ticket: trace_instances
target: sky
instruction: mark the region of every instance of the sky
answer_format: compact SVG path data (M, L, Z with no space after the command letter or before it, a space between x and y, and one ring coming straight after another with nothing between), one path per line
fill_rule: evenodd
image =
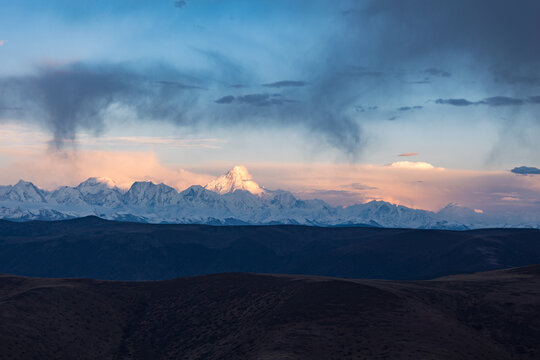
M237 164L246 165L257 182L269 188L283 188L305 198L321 198L337 206L373 200L384 200L417 208L437 210L451 203L491 212L540 212L540 44L539 1L459 0L450 1L412 0L255 0L98 0L88 1L52 0L45 2L0 0L0 184L9 184L23 178L45 188L76 184L90 176L108 176L125 188L136 180L164 181L180 190L194 184L204 184Z

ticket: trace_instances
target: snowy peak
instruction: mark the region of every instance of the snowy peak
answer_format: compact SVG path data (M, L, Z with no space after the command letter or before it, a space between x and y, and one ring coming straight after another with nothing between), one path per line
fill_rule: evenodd
M91 193L91 194L100 192L107 189L112 189L116 188L116 183L112 180L108 178L102 177L91 177L79 184L76 188L84 193Z
M5 188L3 192L2 199L5 200L24 202L42 203L46 202L45 196L45 192L37 188L33 183L20 180L17 184Z
M255 195L260 196L264 194L265 190L252 180L252 178L245 166L235 166L225 174L214 180L206 185L205 189L215 192L222 195L228 193L232 193L237 190L247 191L248 192Z
M111 207L116 207L122 203L122 194L111 179L105 178L101 178L91 177L74 188L79 191L88 204Z
M179 200L179 196L175 189L162 183L156 185L152 182L148 181L139 181L134 183L125 195L125 199L126 203L139 206L163 206L176 204Z

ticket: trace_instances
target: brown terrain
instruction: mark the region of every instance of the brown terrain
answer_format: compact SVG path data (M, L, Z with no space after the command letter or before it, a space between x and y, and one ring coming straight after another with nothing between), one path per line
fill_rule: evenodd
M52 279L0 276L0 359L241 359L501 359L540 359L540 265L527 267L448 277L426 281L407 281L357 280L308 276L229 273L160 281L138 282L121 282L80 279Z

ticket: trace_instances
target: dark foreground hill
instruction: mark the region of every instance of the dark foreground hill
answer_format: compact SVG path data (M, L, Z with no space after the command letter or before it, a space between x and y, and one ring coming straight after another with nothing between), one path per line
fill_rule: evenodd
M360 280L284 275L222 274L153 282L114 282L91 280L48 279L0 276L0 359L184 359L189 360L236 359L257 360L280 359L314 360L321 359L540 359L540 265L530 267L451 277L428 281L405 282L372 280Z
M429 279L451 274L477 272L540 263L540 230L522 229L492 229L468 231L367 228L326 228L303 226L242 226L160 225L107 221L94 217L65 221L19 223L0 221L0 272L39 277L82 277L115 280L157 280L196 275L225 272L286 273L319 275L352 278L407 279Z

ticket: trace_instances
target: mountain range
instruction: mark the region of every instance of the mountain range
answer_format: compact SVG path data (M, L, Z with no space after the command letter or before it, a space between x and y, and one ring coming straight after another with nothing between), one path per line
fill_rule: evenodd
M17 221L40 220L60 220L94 215L105 219L152 223L169 223L225 225L250 225L291 224L325 226L363 226L461 230L494 227L523 227L540 228L540 222L503 219L475 212L471 209L452 204L437 212L415 209L382 201L375 201L344 207L333 207L321 200L301 200L288 191L266 189L255 182L245 167L236 165L229 172L204 186L194 185L180 192L163 183L157 184L147 181L137 181L126 191L118 188L112 180L105 178L90 178L74 187L63 186L53 191L42 190L32 183L21 180L14 185L0 186L0 219Z

